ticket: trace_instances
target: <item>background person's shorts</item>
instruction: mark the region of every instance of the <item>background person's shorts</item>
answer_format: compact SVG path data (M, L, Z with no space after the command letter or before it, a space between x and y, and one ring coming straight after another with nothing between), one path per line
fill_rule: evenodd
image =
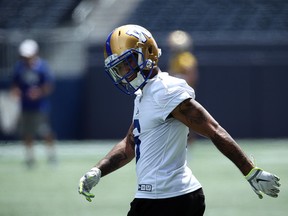
M37 136L35 135L42 136L40 137L46 136L52 133L51 128L49 124L48 117L45 113L37 112L23 112L21 116L20 123L20 134L23 136L29 135L32 136Z

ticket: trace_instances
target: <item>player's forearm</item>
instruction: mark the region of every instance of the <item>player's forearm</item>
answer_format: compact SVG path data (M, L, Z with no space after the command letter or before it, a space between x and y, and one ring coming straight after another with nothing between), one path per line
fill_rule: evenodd
M134 157L134 150L132 149L130 149L130 147L126 145L126 138L125 138L112 149L103 159L96 164L96 168L97 167L101 170L102 176L101 174L102 177L122 167L131 161Z
M210 138L214 144L219 150L221 152L227 157L239 168L242 173L246 176L253 167L254 166L252 162L245 154L240 147L230 135L220 126L219 126L216 131L214 135Z

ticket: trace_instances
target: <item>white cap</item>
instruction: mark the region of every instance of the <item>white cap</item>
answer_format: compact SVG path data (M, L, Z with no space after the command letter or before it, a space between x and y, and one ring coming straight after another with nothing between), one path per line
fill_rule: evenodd
M32 57L36 54L37 54L39 48L37 42L31 39L27 39L25 40L20 44L19 48L19 52L20 56L27 57L27 58Z

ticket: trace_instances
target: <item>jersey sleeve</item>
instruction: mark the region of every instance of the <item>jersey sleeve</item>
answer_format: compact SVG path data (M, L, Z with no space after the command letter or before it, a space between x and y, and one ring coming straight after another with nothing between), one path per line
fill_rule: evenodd
M157 103L162 111L162 120L164 121L169 115L179 104L185 100L190 98L194 99L195 97L195 93L193 89L184 81L181 83L176 83L173 85L164 87L156 93L154 94L154 98Z

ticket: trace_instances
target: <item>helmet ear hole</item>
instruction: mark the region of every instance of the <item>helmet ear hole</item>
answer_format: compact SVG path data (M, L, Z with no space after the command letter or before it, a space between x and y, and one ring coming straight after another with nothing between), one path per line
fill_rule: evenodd
M151 46L149 46L148 49L149 54L152 54L153 51L153 47Z

